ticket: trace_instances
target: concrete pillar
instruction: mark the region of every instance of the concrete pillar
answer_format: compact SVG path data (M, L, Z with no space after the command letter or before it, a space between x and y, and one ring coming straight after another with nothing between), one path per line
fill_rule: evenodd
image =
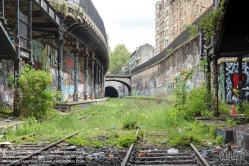
M78 61L79 49L78 45L77 45L74 51L74 56L75 54L74 61L74 94L73 101L78 101L78 97L79 99L78 94L78 73L79 75L78 70Z

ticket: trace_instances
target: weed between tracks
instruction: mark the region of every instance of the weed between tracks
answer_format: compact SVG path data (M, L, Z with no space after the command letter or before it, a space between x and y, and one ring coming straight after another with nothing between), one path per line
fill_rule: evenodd
M37 143L46 141L53 142L58 140L76 131L81 130L87 127L88 128L84 130L78 135L66 141L71 145L77 145L88 146L97 148L105 146L114 146L120 149L127 147L132 143L138 139L147 144L156 146L163 145L180 148L188 148L190 141L196 145L205 145L210 142L217 143L214 135L215 127L208 127L200 123L185 120L183 112L164 102L158 103L157 101L143 100L138 98L132 99L111 99L102 105L92 106L79 112L73 112L68 115L57 115L43 122L38 122L33 119L29 119L31 125L26 125L22 128L18 129L17 133L11 132L6 133L6 140L10 140L23 135L35 132L39 133L34 138L26 138L16 143L31 142L35 142ZM140 126L141 130L138 138L135 138L136 126ZM86 118L78 120L81 116Z

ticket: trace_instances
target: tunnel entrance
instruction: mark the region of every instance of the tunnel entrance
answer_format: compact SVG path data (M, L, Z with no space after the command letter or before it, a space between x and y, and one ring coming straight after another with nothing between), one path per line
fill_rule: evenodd
M105 90L105 97L116 98L119 96L118 92L115 88L108 86L110 87L106 87Z

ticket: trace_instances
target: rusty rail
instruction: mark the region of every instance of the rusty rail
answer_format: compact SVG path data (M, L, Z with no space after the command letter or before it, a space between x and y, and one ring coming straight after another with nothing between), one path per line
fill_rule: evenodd
M195 152L198 157L202 163L203 164L206 166L210 166L200 153L192 143L190 145Z
M33 132L35 133L31 133L17 138L9 141L10 142L14 142L18 140L23 139L23 138L33 136L37 134L37 132Z
M65 140L70 138L80 133L82 131L78 131L78 132L72 134L56 142L50 144L44 147L39 150L34 152L34 153L28 155L18 160L13 162L10 164L8 165L11 166L16 164L20 164L21 161L27 159L31 158L31 157L40 153L43 151L44 151L50 148L51 147L52 147L64 141Z
M127 163L130 156L132 150L134 146L134 144L133 142L130 146L128 151L122 163L121 162L121 166L125 166ZM136 136L138 135L140 128L141 127L137 127Z

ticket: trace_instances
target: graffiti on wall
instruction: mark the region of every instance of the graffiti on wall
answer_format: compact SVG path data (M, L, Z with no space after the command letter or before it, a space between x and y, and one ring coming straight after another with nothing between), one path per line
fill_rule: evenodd
M226 96L225 100L228 101L233 101L238 102L239 98L238 90L239 80L239 74L238 68L239 66L237 62L226 62L225 65L225 98ZM249 84L249 66L248 62L243 62L242 65L242 87L245 88L249 87L245 85ZM245 99L248 98L249 94L249 92L245 92L243 95L244 100Z
M8 77L11 75L13 75L14 68L14 64L13 61L9 60L10 61L6 60L1 60L0 63L0 93L3 93L5 97L5 100L11 103L13 103L14 96L12 90L8 88Z
M168 95L173 93L173 91L175 84L175 78L179 76L180 74L181 69L185 69L188 70L194 68L199 62L199 56L191 55L186 55L186 60L182 62L184 63L178 63L175 65L169 66L169 68L168 69L161 72L160 73L156 72L149 74L146 74L146 76L142 79L140 79L136 82L132 80L132 95L157 95L164 94ZM197 70L194 74L193 79L187 81L187 85L189 88L188 90L194 89L193 88L201 85L204 80L204 74L199 74L201 73ZM149 79L149 75L152 77L150 78Z

